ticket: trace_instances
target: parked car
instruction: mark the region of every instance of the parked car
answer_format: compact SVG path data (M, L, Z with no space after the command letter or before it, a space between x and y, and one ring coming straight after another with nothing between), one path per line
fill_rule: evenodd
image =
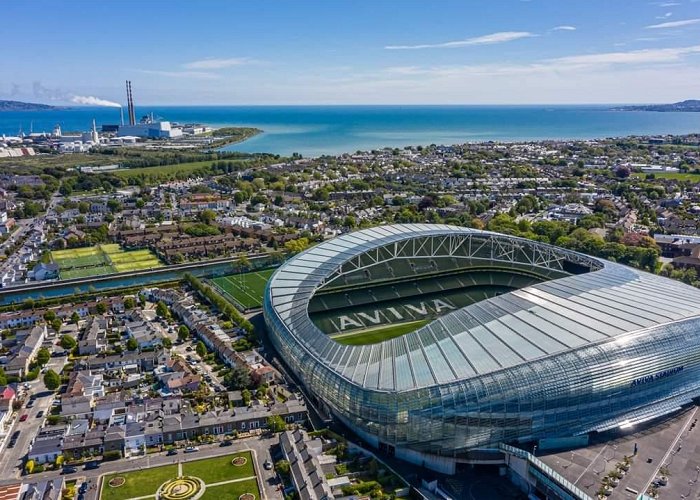
M178 454L178 453L177 449L173 448L172 448L167 451L166 456L173 456Z
M189 446L185 448L184 453L191 453L198 452L199 450L199 448L195 446Z
M24 413L26 414L21 415L20 419L18 420L21 422L23 422L27 420L28 418L28 414Z
M224 447L231 446L233 444L231 440L225 440L220 443L220 447Z
M31 400L31 399L27 402L26 407L28 410L34 406L34 400Z
M89 461L91 462L87 462L84 467L84 470L94 470L99 468L100 467L100 463L96 461Z
M44 412L45 411L41 410L37 413L36 418L42 418L44 416Z
M61 474L70 474L75 473L79 470L75 467L73 466L66 466L62 468Z
M273 467L273 465L271 461L269 460L265 460L264 464L263 462L263 467L267 470L271 470Z
M79 490L78 490L80 494L84 494L88 489L88 483L84 481L84 482L81 483Z

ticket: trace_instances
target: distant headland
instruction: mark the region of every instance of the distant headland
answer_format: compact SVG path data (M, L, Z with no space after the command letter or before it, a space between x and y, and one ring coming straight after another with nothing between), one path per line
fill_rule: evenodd
M11 111L45 111L57 109L61 109L54 106L44 104L34 103L30 103L18 101L8 100L0 100L0 112Z
M668 104L631 105L613 108L613 110L620 111L645 111L668 112L700 112L700 100L684 100L684 101Z

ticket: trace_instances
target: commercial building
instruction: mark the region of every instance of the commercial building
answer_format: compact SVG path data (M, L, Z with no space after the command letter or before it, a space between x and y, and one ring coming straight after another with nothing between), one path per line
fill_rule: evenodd
M682 283L602 260L537 242L494 233L444 225L410 224L383 226L347 234L313 247L288 261L270 278L264 300L264 314L274 347L322 409L326 409L370 444L405 460L451 474L463 463L472 463L482 451L498 449L500 444L547 443L585 442L589 433L637 424L674 412L700 396L700 291ZM418 328L399 336L395 328L383 330L386 336L357 341L361 336L397 322L407 326L409 318Z

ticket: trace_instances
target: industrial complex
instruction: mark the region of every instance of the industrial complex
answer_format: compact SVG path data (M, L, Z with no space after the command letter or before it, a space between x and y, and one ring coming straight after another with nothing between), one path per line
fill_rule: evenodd
M542 450L585 445L596 433L630 427L676 412L700 396L700 290L660 276L538 242L480 230L436 224L385 225L347 234L313 247L288 261L271 277L264 296L264 313L273 345L319 405L372 445L404 460L445 473L456 473L461 463L473 463L490 450L533 444Z

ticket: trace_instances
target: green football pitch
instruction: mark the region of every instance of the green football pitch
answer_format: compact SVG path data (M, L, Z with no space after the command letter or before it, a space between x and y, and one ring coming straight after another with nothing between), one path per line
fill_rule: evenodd
M225 297L237 303L244 309L251 309L260 308L262 305L264 290L268 280L273 273L275 269L270 269L261 271L236 274L215 278L212 281L217 288L222 292Z

